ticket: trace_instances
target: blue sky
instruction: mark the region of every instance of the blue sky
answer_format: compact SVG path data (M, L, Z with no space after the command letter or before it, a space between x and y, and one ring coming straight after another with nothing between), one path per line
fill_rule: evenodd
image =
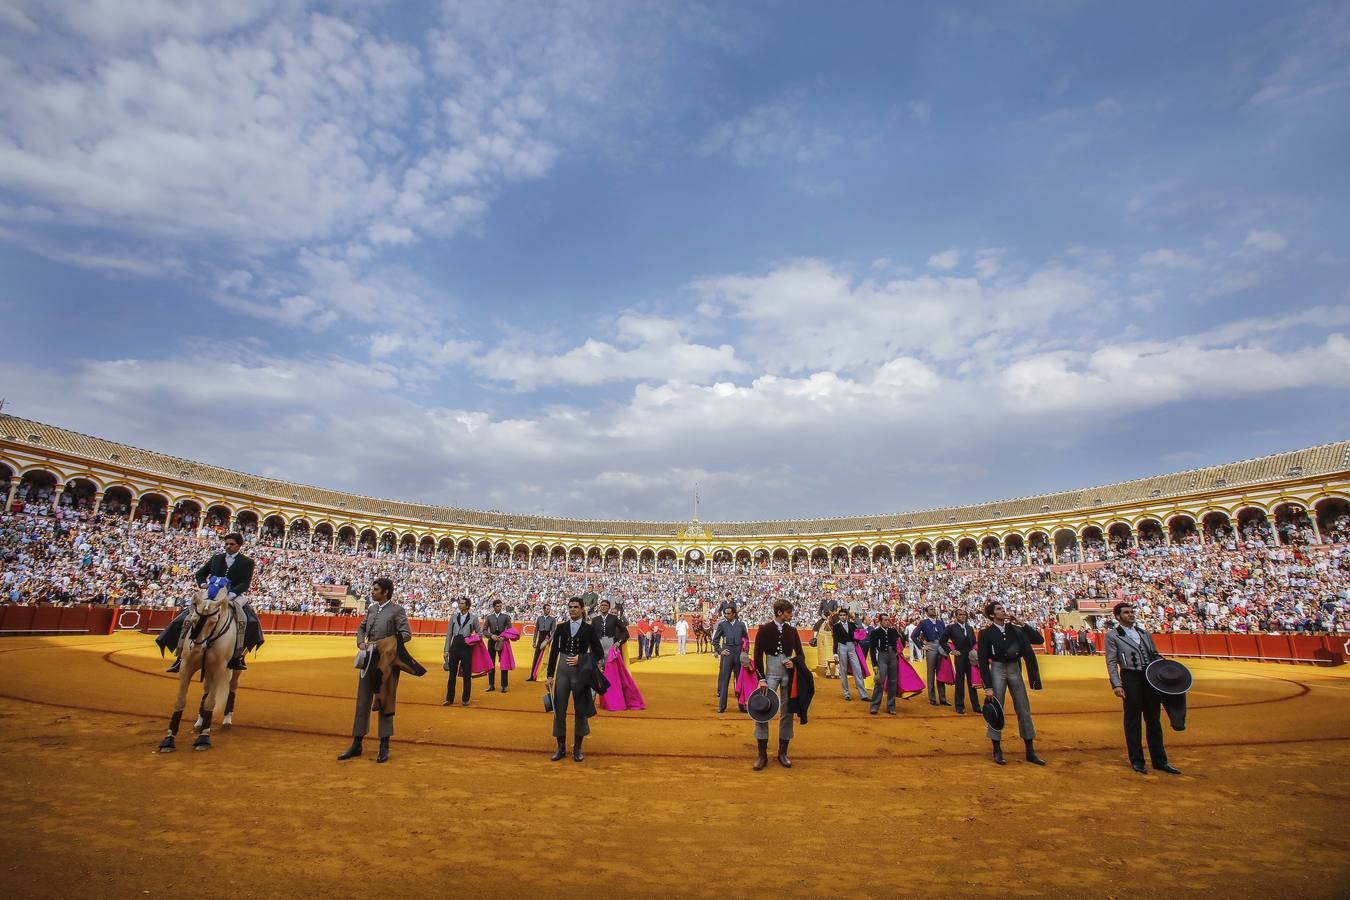
M704 519L735 519L899 511L1080 487L1345 438L1350 387L1350 175L1350 10L1337 3L1098 4L1051 0L1001 4L548 2L419 4L242 0L231 3L0 0L0 329L7 346L0 382L10 412L218 464L371 494L483 508L597 517L686 518L694 481L703 483Z

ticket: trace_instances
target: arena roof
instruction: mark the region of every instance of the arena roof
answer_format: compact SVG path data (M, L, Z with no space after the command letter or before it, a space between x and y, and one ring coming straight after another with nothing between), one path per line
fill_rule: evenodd
M1073 513L1090 515L1094 508L1144 502L1291 479L1350 473L1350 440L1220 465L1094 487L972 505L909 512L808 519L700 523L719 538L897 531L913 529L955 529L966 523L1025 517L1047 517ZM512 514L374 498L254 475L129 446L6 414L0 414L0 440L33 448L42 448L105 463L154 473L235 494L239 492L334 510L334 516L411 519L429 523L499 530L597 535L670 537L690 531L691 522L600 520Z

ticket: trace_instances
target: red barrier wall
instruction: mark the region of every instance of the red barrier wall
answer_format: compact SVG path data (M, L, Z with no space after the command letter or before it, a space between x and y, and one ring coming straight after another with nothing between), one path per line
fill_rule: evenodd
M1235 633L1159 633L1152 636L1163 656L1213 658L1340 665L1347 661L1349 640L1345 635L1325 636L1290 634L1254 635ZM0 605L0 635L83 634L110 634L118 630L133 630L156 634L178 614L175 609L31 606ZM355 635L362 617L263 612L258 615L265 632L279 634ZM444 636L447 624L445 619L412 619L409 623L415 637ZM523 638L532 641L533 624L515 623ZM1104 651L1104 634L1089 635L1099 652ZM672 626L662 628L663 642L676 640ZM801 630L803 642L809 642L813 632ZM758 628L749 630L752 642Z

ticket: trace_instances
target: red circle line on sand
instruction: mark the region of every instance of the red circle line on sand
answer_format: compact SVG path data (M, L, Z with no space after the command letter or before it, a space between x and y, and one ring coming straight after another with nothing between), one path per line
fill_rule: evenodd
M1287 683L1298 687L1297 692L1284 696L1238 702L1188 706L1190 710L1206 710L1241 707L1290 701L1301 698L1311 691L1311 687L1301 681L1273 676L1255 675L1260 679ZM350 701L354 695L338 695L254 686L248 686L247 691L257 691L288 696ZM113 659L115 655L136 648L122 648L104 653L103 660L119 668L149 677L175 680L170 674L147 671ZM646 721L709 721L708 716L664 716L648 715L644 712L641 716L631 717L630 721L640 719ZM1093 710L1037 711L1036 716L1098 715L1112 713L1116 710ZM479 706L480 710L502 713L533 715L541 715L541 710L510 709ZM823 716L811 716L811 721L859 721L855 716ZM951 716L925 716L912 721L941 721L958 722L967 721ZM433 708L440 707L438 703L399 699L402 704ZM241 693L246 689L241 681Z
M804 755L794 752L794 757L806 760L834 762L870 762L907 759L938 759L988 756L988 751L982 749L967 751L929 751L921 753L898 753L871 755ZM497 752L545 756L547 748L510 747L427 740L393 738L392 743L448 749ZM1349 735L1300 738L1186 743L1185 747L1208 748L1264 746L1350 741ZM109 709L28 698L0 692L0 698L55 708L144 719L162 720L164 716L130 711ZM684 760L745 760L749 754L685 754L621 751L604 751L603 757ZM345 738L344 734L274 725L235 725L232 730L251 730L327 738ZM1053 753L1120 753L1120 747L1113 745L1100 747L1055 747Z

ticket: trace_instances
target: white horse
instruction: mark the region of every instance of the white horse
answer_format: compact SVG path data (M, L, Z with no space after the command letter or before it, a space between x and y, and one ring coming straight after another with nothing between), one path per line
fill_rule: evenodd
M229 671L228 664L235 651L237 626L228 601L228 584L213 583L218 579L210 579L206 588L199 590L193 599L191 612L184 624L185 635L177 698L167 734L157 748L161 753L176 751L175 739L179 729L191 679L199 671L203 672L204 692L196 729L199 733L192 748L199 751L210 749L212 719L217 706L225 707L229 714L227 699L237 684L237 672Z

